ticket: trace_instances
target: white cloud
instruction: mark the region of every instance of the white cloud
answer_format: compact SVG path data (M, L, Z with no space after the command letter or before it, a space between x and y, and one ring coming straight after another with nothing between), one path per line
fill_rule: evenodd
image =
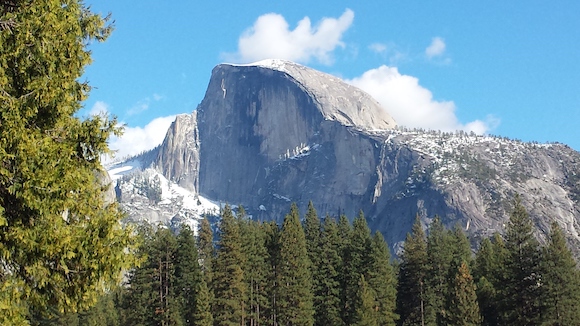
M374 43L370 45L369 44L369 49L373 52L377 53L378 54L384 54L387 50L387 45L382 43Z
M109 113L109 105L102 101L96 101L94 105L91 108L89 112L89 115L95 116L96 115L108 115Z
M429 59L443 55L446 49L446 45L444 41L441 37L434 37L432 40L431 44L426 48L425 53L427 57Z
M415 77L400 74L397 68L383 65L378 68L367 71L362 76L346 81L362 89L377 100L400 125L413 128L420 128L449 131L463 130L483 134L498 125L499 121L491 116L487 117L486 121L476 120L463 125L455 115L456 105L451 101L438 101L433 99L433 93L419 84L419 80Z
M115 158L122 158L140 153L149 150L162 143L168 129L171 124L175 119L175 115L163 117L154 119L144 127L125 127L123 135L119 137L112 136L109 142L110 149L116 151Z
M312 27L310 19L306 17L299 21L294 31L289 29L289 24L282 15L272 13L263 15L258 18L252 27L245 31L241 36L238 43L238 52L223 55L226 60L246 63L270 58L285 59L303 63L307 63L314 59L323 64L332 64L332 52L338 47L344 48L345 44L341 40L344 33L352 24L354 17L354 11L347 9L339 18L323 18L316 26Z

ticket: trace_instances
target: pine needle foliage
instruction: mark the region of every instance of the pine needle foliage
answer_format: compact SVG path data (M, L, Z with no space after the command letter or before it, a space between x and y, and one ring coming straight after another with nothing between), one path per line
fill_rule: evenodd
M88 83L80 81L86 66L91 63L89 42L105 40L112 29L106 19L94 13L80 0L37 0L0 3L0 141L0 260L0 324L26 324L27 310L73 312L89 308L106 289L119 281L121 271L134 264L130 257L135 245L131 230L121 228L119 221L123 216L116 205L104 201L108 185L102 182L104 178L100 160L101 155L108 152L107 140L110 135L119 133L116 121L105 116L93 116L83 120L76 115L91 88ZM16 4L7 10L9 3Z
M300 222L300 216L297 206L293 204L289 213L285 217L279 240L280 246L280 264L278 278L278 322L280 325L305 326L310 326L314 324L314 315L312 285L312 278L310 270L311 263L308 256L305 236L304 231Z

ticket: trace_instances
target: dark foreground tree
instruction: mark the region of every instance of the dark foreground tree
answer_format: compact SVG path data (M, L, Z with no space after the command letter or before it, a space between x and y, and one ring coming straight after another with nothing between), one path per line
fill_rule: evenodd
M400 316L399 325L425 325L426 291L426 280L428 268L427 261L427 246L424 232L422 228L419 216L418 215L412 229L412 234L407 234L404 246L404 250L401 256L397 294L397 312Z
M99 156L108 151L106 140L113 133L117 133L116 122L101 115L83 120L76 116L91 87L80 81L85 67L91 60L87 45L93 40L104 40L110 32L105 19L90 12L84 2L77 0L56 1L39 0L35 1L0 1L0 258L0 324L24 324L28 310L70 312L89 308L106 287L118 282L121 271L129 266L127 258L131 252L132 242L131 231L122 229L119 222L122 215L114 204L106 204L105 196L106 187L98 180L104 178Z
M193 232L188 226L182 225L176 239L177 248L175 254L175 280L176 293L178 297L182 317L184 325L194 325L196 310L195 306L197 301L196 296L198 284L202 279L200 267L198 261L198 255L197 248Z
M310 263L306 247L306 241L303 229L300 222L300 218L297 206L293 203L290 213L285 217L283 226L280 235L280 252L279 256L280 262L278 278L278 321L279 325L294 326L311 326L314 322L314 310L313 306L312 281L310 271Z
M507 256L505 262L505 274L502 286L499 290L501 316L503 323L511 325L538 325L540 321L540 286L541 282L540 273L540 255L539 244L533 234L532 222L518 195L514 200L509 222L506 230L505 241Z
M246 292L242 267L246 260L243 253L241 235L238 221L234 217L231 209L227 204L222 213L222 219L220 225L220 240L218 244L217 256L215 260L213 285L215 298L213 309L213 317L215 322L219 325L238 325L243 324L245 315L245 309L244 305Z
M447 301L444 319L448 325L465 326L474 326L481 325L481 317L476 294L476 288L467 263L464 260L459 267L449 286Z
M542 316L543 322L547 325L580 325L580 275L571 252L567 246L563 230L553 221L547 246L543 249L542 270Z

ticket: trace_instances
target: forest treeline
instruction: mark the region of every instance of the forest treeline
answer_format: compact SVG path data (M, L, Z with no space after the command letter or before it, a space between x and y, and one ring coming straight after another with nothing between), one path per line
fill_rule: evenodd
M482 240L476 255L472 252L468 239L461 228L445 229L440 219L434 218L426 233L418 217L398 259L391 259L388 247L380 233L371 234L362 212L350 223L346 216L319 218L311 203L302 222L298 209L293 204L281 227L273 222L259 222L249 219L241 206L235 214L228 205L223 209L217 243L207 218L202 221L196 237L190 228L184 225L176 234L165 228L142 227L143 244L140 253L143 263L127 275L126 285L104 296L96 307L84 313L69 315L48 322L52 324L85 325L325 325L580 325L580 281L578 269L560 228L554 222L546 245L540 245L534 236L532 221L516 197L505 234Z

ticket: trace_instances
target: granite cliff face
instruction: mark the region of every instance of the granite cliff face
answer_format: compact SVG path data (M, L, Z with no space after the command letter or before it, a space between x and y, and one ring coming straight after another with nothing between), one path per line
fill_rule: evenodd
M372 229L380 230L395 249L409 230L417 213L427 226L436 214L450 227L459 223L475 240L504 230L511 198L519 192L537 227L537 236L543 240L553 218L567 231L569 242L579 244L580 154L561 144L532 144L495 137L485 137L472 134L431 132L398 128L392 118L367 94L335 77L287 61L271 60L244 66L223 64L214 68L205 97L194 114L179 117L169 130L163 145L135 159L140 168L124 172L125 186L147 169L203 199L208 198L217 203L242 204L255 219L281 221L294 201L304 211L311 199L321 215L345 214L352 219L362 208ZM118 198L127 206L121 186L117 186Z

